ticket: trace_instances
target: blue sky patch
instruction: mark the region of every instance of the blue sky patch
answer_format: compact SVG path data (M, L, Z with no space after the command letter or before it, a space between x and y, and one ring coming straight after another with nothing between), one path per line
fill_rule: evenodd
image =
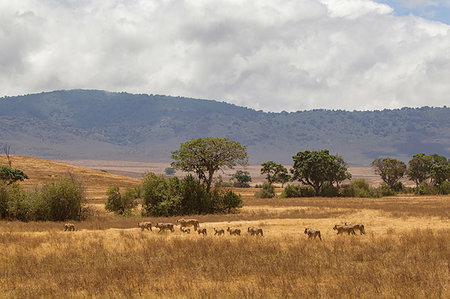
M374 0L377 2L386 4L394 8L394 15L401 16L413 15L421 17L430 20L442 22L450 25L450 0Z

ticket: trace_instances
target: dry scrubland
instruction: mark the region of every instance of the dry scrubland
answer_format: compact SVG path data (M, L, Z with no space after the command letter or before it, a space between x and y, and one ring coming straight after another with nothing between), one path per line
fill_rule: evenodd
M324 297L345 298L361 297L372 298L449 298L450 224L449 220L450 196L421 197L404 196L376 199L343 198L256 199L251 196L256 189L234 189L243 194L244 207L238 215L194 215L208 231L207 237L192 233L187 235L176 229L175 233L142 232L136 225L140 220L175 222L177 218L160 218L120 217L105 212L99 200L90 200L92 215L88 220L76 224L78 230L74 232L63 232L63 223L45 222L0 222L0 298L111 298L159 297L194 298L264 297L281 298L295 297L306 298ZM238 227L245 231L249 225L264 228L264 237L238 236L213 236L213 227L225 228L229 226ZM365 223L367 235L337 236L332 225L346 221ZM98 177L94 182L92 177L86 181L87 194L100 194L99 189L122 177L91 171ZM322 231L323 242L308 239L303 233L305 227L317 228ZM92 170L79 168L79 176ZM32 173L24 163L23 168L31 178ZM54 164L45 161L53 166L53 171L62 171ZM40 161L34 159L33 166L39 168ZM134 184L125 178L123 184ZM19 162L12 165L20 169Z

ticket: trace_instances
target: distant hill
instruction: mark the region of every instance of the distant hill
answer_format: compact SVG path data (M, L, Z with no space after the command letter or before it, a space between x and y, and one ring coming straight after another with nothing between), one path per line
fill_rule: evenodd
M450 107L434 108L427 107L377 111L345 111L319 110L292 112L268 113L221 102L169 96L117 93L94 90L69 90L0 98L0 143L7 142L13 145L15 153L52 159L108 159L144 161L170 161L170 151L178 148L180 143L195 138L208 136L217 137L227 137L248 146L249 157L252 162L272 160L283 163L291 163L293 155L299 151L308 150L328 149L333 153L342 155L347 162L354 165L367 165L375 158L387 156L408 161L414 153L436 153L450 157Z

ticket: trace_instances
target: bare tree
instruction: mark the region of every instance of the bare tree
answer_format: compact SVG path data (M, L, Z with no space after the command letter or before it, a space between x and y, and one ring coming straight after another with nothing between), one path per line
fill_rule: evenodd
M12 163L10 155L11 155L11 144L5 143L3 145L2 151L3 149L4 154L5 154L8 161L9 167L12 167Z

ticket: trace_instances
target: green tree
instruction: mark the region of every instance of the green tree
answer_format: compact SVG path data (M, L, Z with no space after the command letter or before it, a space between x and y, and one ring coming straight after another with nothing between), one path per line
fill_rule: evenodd
M442 194L441 186L443 183L450 180L450 162L446 157L438 155L439 154L432 154L434 155L430 155L431 161L432 159L432 164L430 172L430 176L432 184L433 184L440 189L439 190Z
M127 188L123 194L120 193L120 189L117 185L113 185L106 191L107 199L105 203L105 209L108 211L114 212L120 215L129 214L133 208L135 208L138 204L136 200L137 196L136 190L131 188Z
M292 175L292 179L297 180L306 185L313 186L316 196L320 194L320 191L325 182L334 183L339 183L346 179L350 179L352 175L348 172L343 160L340 156L330 155L328 150L324 150L320 151L310 151L298 152L294 157L293 155L294 164L291 170Z
M406 171L406 164L402 161L396 159L390 158L379 158L374 160L371 164L375 169L375 174L378 174L387 185L392 189L397 191L399 185L400 187L399 181L404 175Z
M167 167L166 169L165 167L165 174L168 175L173 175L177 172L176 171L175 169L171 167Z
M196 173L200 181L205 184L207 192L210 192L214 174L218 171L228 168L232 169L235 165L247 165L248 161L247 151L246 147L235 141L230 140L226 138L218 138L206 137L191 140L181 144L179 149L172 152L172 159L176 161L171 163L172 167L188 172L192 172Z
M252 180L252 179L249 172L247 171L238 170L232 175L232 179L236 181L234 184L235 187L246 188L250 187L249 182L253 181Z
M417 154L413 156L413 157L409 162L409 166L407 169L407 175L410 180L415 182L417 187L418 186L429 178L431 174L432 158L422 153L421 154Z
M283 165L276 163L273 161L269 161L261 164L262 168L261 169L261 174L266 175L266 179L270 187L273 183L281 183L284 185L288 180L289 182L290 177L287 170Z
M21 170L12 168L8 166L0 166L0 180L2 180L5 184L10 185L18 181L25 181L23 180L30 178Z

